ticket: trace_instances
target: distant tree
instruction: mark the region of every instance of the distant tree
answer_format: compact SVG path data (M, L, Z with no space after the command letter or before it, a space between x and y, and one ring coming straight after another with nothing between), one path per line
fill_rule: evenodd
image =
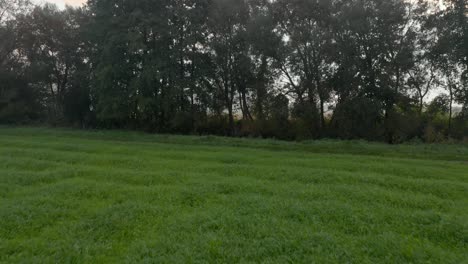
M416 32L419 25L418 20L425 9L425 5L412 5L405 1L394 0L390 1L376 0L378 1L337 1L336 7L338 15L334 24L334 38L336 42L337 55L335 61L336 69L331 82L337 97L337 109L340 104L347 104L347 101L357 97L369 98L379 103L383 108L381 112L384 116L384 125L388 142L393 142L394 131L396 128L392 125L391 116L397 111L396 107L400 101L407 97L404 88L405 74L414 66L416 43Z
M433 52L438 55L438 64L443 77L446 78L446 87L452 100L450 101L456 101L464 105L468 105L468 4L463 0L446 0L444 3L445 7L434 14L431 22L433 27L437 32L438 40ZM449 123L449 128L451 125L451 117Z
M280 67L288 81L297 100L299 105L304 106L306 102L310 104L310 108L318 107L320 115L318 127L322 129L325 128L325 104L330 98L330 88L328 84L329 73L332 71L333 63L330 53L332 51L333 41L330 22L333 1L319 1L315 2L299 0L301 1L276 1L275 10L276 19L278 24L278 33L284 36L285 53L279 59ZM307 96L307 102L303 96Z
M289 136L290 131L289 130L291 127L289 123L289 119L290 115L289 110L289 99L284 95L281 94L274 97L271 103L271 113L270 120L272 124L273 128L273 135L278 138L287 139Z
M370 140L380 140L382 136L383 111L383 109L380 102L373 99L362 97L357 97L340 104L336 108L331 124L334 132L338 137L345 139L349 139L364 138Z
M276 25L272 13L272 4L264 0L254 0L249 2L251 12L247 27L247 39L250 44L249 53L249 57L251 57L251 77L249 85L253 99L252 107L253 117L262 122L270 115L269 110L269 105L276 96L277 92L275 89L275 81L278 76L278 70L275 66L275 59L281 46L281 37L275 34Z
M220 96L216 99L223 102L223 110L227 109L229 124L229 134L234 133L235 107L236 92L240 91L245 94L246 85L251 77L251 59L248 55L248 48L246 28L249 17L248 6L245 1L223 0L213 1L210 11L208 23L209 41L208 39L207 46L210 51L212 70L211 75L207 82L216 89L215 95ZM247 107L244 102L240 102L242 107ZM243 109L244 113L247 109Z
M445 94L443 94L434 98L429 104L426 113L429 115L434 116L438 114L444 114L442 115L448 114L450 106L450 97Z
M29 1L19 0L0 0L0 123L12 123L36 120L40 118L42 113L41 100L41 93L34 87L30 85L29 78L25 71L27 63L18 52L20 34L19 29L18 17L28 11L31 5Z
M72 85L70 80L74 78L74 74L84 68L85 60L83 44L79 32L80 25L78 23L79 10L69 9L62 11L58 10L56 6L52 5L46 5L43 7L37 7L29 14L18 18L18 23L19 41L17 50L22 57L28 60L27 74L31 77L31 82L34 86L39 87L44 95L44 101L49 111L49 116L52 120L57 121L64 119L66 98ZM79 87L86 83L86 75L81 75L83 84L77 84ZM85 89L86 97L89 92Z

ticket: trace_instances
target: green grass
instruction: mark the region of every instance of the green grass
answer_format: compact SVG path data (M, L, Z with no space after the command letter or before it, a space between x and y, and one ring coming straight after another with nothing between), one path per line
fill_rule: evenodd
M212 137L191 137L152 135L130 132L88 132L63 129L0 127L0 263L54 263L246 263L468 263L468 145L402 145L398 146L361 142L323 141L291 143L268 140L231 139Z

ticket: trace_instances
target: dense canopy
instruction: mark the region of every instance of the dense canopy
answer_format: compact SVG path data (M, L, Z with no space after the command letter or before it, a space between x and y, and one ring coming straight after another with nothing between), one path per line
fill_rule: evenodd
M449 138L462 139L468 137L468 4L463 0L445 0L442 7L428 0L141 0L90 0L81 8L58 9L55 5L33 6L25 0L0 0L0 123L47 123L64 126L137 129L149 132L267 137L296 140L329 137L348 139L360 138L395 143L415 139L433 142ZM441 94L434 99L432 94Z

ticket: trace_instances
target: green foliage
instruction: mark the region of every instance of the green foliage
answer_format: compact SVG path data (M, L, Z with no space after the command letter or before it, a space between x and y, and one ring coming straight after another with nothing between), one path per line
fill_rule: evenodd
M435 124L430 124L425 127L425 128L423 136L424 141L428 143L437 143L445 141L443 140L445 139L443 130L438 129Z
M26 123L37 120L43 116L43 107L36 101L37 97L40 97L40 93L32 86L27 83L19 74L19 73L0 71L0 123Z
M453 111L455 104L468 108L468 64L466 7L460 0L446 1L446 9L430 8L432 1L376 0L371 1L349 0L311 1L215 0L124 0L117 2L110 0L89 0L83 8L68 8L61 10L50 4L34 7L24 0L0 1L0 123L45 122L51 124L90 128L122 128L164 133L203 134L277 138L295 140L335 137L347 139L366 139L400 143L415 138L424 139L427 130L451 139L461 140L466 136L465 127ZM426 107L429 96L442 88L447 91L448 97L438 97Z
M346 139L362 138L375 140L382 136L382 130L381 132L383 117L382 108L379 102L366 98L358 98L338 104L332 121L332 127L339 137Z
M412 139L420 137L421 133L421 129L423 126L423 121L419 115L414 111L400 111L398 109L391 112L388 118L387 125L388 123L389 128L392 132L392 143L400 143L408 141Z
M432 116L441 115L445 114L449 112L450 102L450 98L446 95L440 95L433 99L433 100L428 106L426 111L426 115Z

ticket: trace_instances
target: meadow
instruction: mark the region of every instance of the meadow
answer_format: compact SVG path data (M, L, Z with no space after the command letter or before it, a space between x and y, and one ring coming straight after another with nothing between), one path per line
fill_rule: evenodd
M209 137L154 135L121 131L81 131L68 129L0 127L0 263L401 263L468 263L468 146L463 144L441 145L389 145L359 141L339 141L329 140L302 142L287 142L268 140Z

